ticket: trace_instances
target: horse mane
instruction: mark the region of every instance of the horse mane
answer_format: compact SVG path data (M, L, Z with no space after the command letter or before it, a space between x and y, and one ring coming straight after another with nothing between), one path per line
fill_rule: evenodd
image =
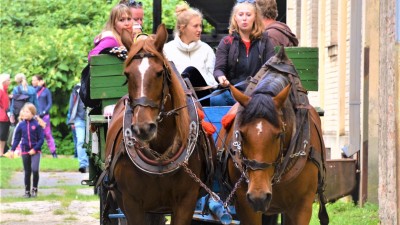
M243 108L238 114L238 125L240 126L248 123L255 119L260 118L266 119L270 123L275 127L279 127L279 116L274 103L273 98L275 96L284 88L289 84L288 79L283 75L271 69L266 73L268 73L259 83L251 96L251 99L246 107ZM292 107L286 107L290 102L289 97L286 102L285 106L282 110L284 115L285 122L291 118L290 114L294 114Z
M159 52L154 45L155 35L148 35L148 38L138 39L132 46L129 52L128 57L124 65L127 66L132 62L132 57L142 51L154 54L155 58L156 58L162 62L168 71L169 74L171 75L168 80L170 89L169 89L173 106L173 108L178 108L183 107L176 116L176 128L183 145L186 145L188 137L189 121L189 115L188 111L186 107L186 95L182 86L177 77L170 64L162 52Z

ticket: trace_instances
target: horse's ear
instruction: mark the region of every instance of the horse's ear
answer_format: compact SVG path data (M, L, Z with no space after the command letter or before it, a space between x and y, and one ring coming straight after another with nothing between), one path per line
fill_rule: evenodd
M131 33L129 30L125 29L123 29L121 35L121 40L123 44L129 52L130 47L131 48L133 41L132 31Z
M232 95L236 101L238 101L242 106L246 107L251 99L251 98L240 91L235 87L232 85L229 86L229 87L231 91Z
M280 109L282 108L284 103L289 95L291 88L291 84L289 84L283 89L274 97L273 98L275 105L278 109Z
M289 59L285 51L285 48L282 44L279 48L279 52L276 55L277 58L282 62L288 64L290 64L291 61Z
M164 45L168 37L168 34L164 24L160 24L157 29L155 42L155 46L159 52L162 52Z

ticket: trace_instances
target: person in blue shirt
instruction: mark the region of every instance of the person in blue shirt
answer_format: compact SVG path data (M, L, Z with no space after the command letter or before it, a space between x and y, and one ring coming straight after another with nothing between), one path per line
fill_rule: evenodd
M32 78L32 86L36 89L38 102L38 115L45 121L46 125L45 129L44 130L44 135L51 154L52 154L53 158L57 158L56 147L54 139L52 135L49 110L52 106L52 96L50 90L46 87L45 82L42 77L43 76L38 75L34 75Z
M10 158L13 158L14 152L19 144L21 149L21 154L23 165L24 170L25 198L36 197L38 191L39 173L39 169L41 154L41 150L44 140L44 136L43 129L46 125L44 121L40 117L36 116L36 107L31 103L27 103L22 107L19 118L20 120L15 129L14 136L12 141L12 145L10 153ZM32 192L30 192L31 182L31 176L33 173L33 177Z
M9 110L11 114L10 119L11 124L15 124L18 122L17 119L19 117L19 113L14 111L15 98L14 97L19 94L23 94L29 96L28 100L27 101L33 104L37 108L38 108L38 104L36 92L36 89L28 84L26 77L23 73L19 73L15 75L15 80L17 84L18 85L13 88L12 94L13 98L11 100L11 104Z

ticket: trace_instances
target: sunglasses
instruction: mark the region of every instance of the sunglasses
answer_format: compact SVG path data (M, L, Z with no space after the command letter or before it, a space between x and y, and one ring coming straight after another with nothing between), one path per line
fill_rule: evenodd
M237 0L237 3L242 3L247 2L248 3L255 4L256 2L256 0Z
M130 1L126 4L129 6L138 7L142 7L142 2L137 2L134 0L128 0Z

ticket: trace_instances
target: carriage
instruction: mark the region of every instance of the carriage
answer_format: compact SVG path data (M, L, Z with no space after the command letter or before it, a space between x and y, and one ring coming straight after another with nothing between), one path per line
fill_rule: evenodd
M108 55L94 56L91 62L91 92L92 98L101 100L103 106L116 103L121 97L127 93L127 87L122 85L125 81L122 75L123 69L123 61L114 56ZM88 119L90 131L88 136L89 172L89 180L84 181L83 183L91 186L95 186L105 168L106 156L105 148L107 131L110 122L110 118L106 118L102 115L89 115ZM328 201L334 201L341 197L349 194L353 194L356 189L356 161L351 159L343 159L339 160L327 160L327 187L325 191ZM316 75L317 63L317 48L307 48L295 47L286 49L287 53L295 65L297 70L301 75L303 86L309 90L316 90L317 86L317 79ZM225 211L222 205L205 195L198 200L193 217L193 224L213 224L217 223L226 224L237 224L241 223ZM219 130L221 127L221 119L228 111L231 107L203 107L206 117L205 119L213 123ZM101 211L104 211L104 204L107 198L104 188L100 184L100 187L93 190L100 196ZM116 209L114 213L110 213L109 217L115 219L123 219L124 215ZM214 209L210 213L204 214L204 208ZM235 214L235 209L231 205L230 213ZM214 133L213 139L218 142L218 136ZM323 115L323 111L318 109L320 115Z
M118 138L124 141L113 143L111 147L106 145L107 133L117 133L112 126L114 118L106 118L100 113L99 115L93 114L88 114L88 122L87 143L89 158L89 179L81 183L96 187L94 192L100 196L101 224L108 224L104 218L110 218L110 224L124 223L125 217L115 199L114 194L110 194L108 182L114 178L105 173L117 160L110 159L110 148L114 149L125 144L126 154L131 158L141 158L146 160L132 161L139 170L152 175L163 177L165 173L172 172L184 167L188 177L196 179L196 172L191 172L191 168L184 166L189 157L170 157L167 164L160 165L145 156L137 157L140 152L130 153L129 146L139 145L140 148L147 148L133 138ZM131 108L120 109L123 102L128 100L122 96L128 94L128 87L123 85L127 78L122 75L124 71L123 61L115 56L105 55L92 57L90 68L90 86L91 98L100 100L103 107L118 102L115 112L124 111L132 113ZM212 180L206 184L201 185L203 190L202 195L198 198L192 220L192 224L241 224L235 215L235 207L228 205L230 199L223 202L218 195L220 187L215 185L214 176L206 173L206 180ZM353 159L328 160L325 165L327 174L325 182L326 186L325 195L328 201L333 201L350 194L357 199L357 161ZM318 91L318 48L293 47L284 49L295 66L304 88L309 91ZM232 107L210 107L199 105L194 111L195 117L199 117L199 109L205 114L204 120L213 123L219 131L222 127L221 118L230 111ZM182 79L180 82L184 88L186 93L193 91L193 96L198 97L195 92L196 84L189 79ZM221 145L222 134L218 132L211 137L207 144L219 149ZM148 100L148 99L133 99L136 104L150 106L149 108L164 108ZM267 163L261 163L253 161L246 167L268 167ZM154 55L137 54L133 58L141 59L154 57ZM132 120L132 116L122 116L118 119L122 121ZM323 110L316 108L320 116L323 116ZM212 171L216 166L212 165L205 171ZM201 129L195 127L196 132L191 132L197 135ZM207 154L203 158L211 157L212 153ZM165 111L165 114L175 113L171 111ZM149 129L145 126L136 129ZM200 134L201 138L206 139L204 134ZM223 158L218 154L219 161ZM113 138L121 137L116 134ZM326 157L325 152L322 158ZM134 176L138 174L128 174ZM191 99L192 103L196 101ZM120 203L124 201L119 199ZM134 217L137 215L128 215ZM161 221L163 216L159 217Z

